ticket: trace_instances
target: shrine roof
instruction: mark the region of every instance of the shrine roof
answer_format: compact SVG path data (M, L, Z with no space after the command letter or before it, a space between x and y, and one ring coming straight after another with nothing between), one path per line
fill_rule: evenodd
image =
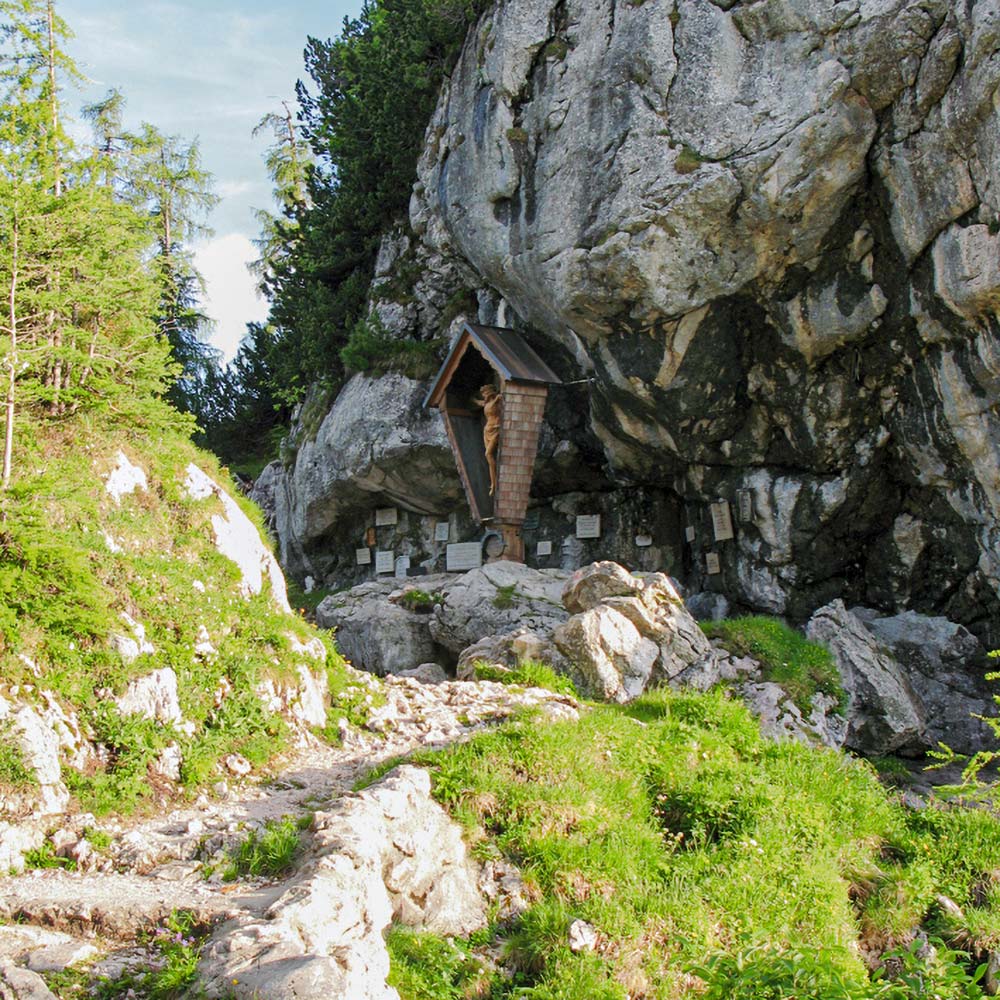
M517 332L512 329L466 323L462 331L444 362L424 402L424 406L438 406L466 350L472 344L505 381L547 384L561 384L561 380L525 341Z

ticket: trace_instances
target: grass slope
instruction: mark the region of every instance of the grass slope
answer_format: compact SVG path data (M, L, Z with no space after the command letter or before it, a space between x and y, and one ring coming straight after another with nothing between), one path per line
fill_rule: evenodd
M65 432L50 433L21 458L19 476L0 503L0 693L11 699L38 699L41 689L52 693L66 711L74 711L99 750L98 757L84 771L64 767L64 778L82 809L98 813L131 811L156 789L149 767L168 743L177 743L183 755L181 783L190 790L214 778L217 760L235 751L259 766L282 748L286 721L265 708L255 690L265 678L292 678L303 657L294 655L293 640L309 641L318 634L305 623L277 609L268 591L247 601L238 592L238 567L216 550L211 519L223 511L219 499L191 500L183 487L186 466L193 461L225 487L229 479L214 459L177 434L161 433L153 440L75 421ZM141 717L121 717L111 701L134 677L168 666L176 672L182 714L194 727L190 734ZM150 486L115 502L103 486L119 448L146 472ZM142 623L156 651L127 664L111 643L113 634L130 635L123 613ZM23 781L9 731L0 731L0 783ZM353 696L339 657L328 642L330 687ZM217 652L208 656L195 651L204 629ZM260 527L260 512L230 489L250 518Z
M472 958L484 939L444 946L434 938L397 931L390 939L396 984L405 1000L476 996L530 1000L665 1000L682 997L823 998L981 997L974 980L978 960L1000 942L1000 823L986 812L940 806L911 812L883 788L871 766L834 752L763 740L746 708L722 694L673 693L665 690L647 694L629 707L595 706L575 722L540 725L522 718L442 753L421 757L433 767L435 797L463 824L479 858L503 856L519 864L529 888L532 907L510 925L494 924L486 938L502 953L505 970L488 976ZM596 951L572 952L567 929L576 918L586 920L599 932ZM944 913L937 896L944 893L964 910L960 920ZM934 948L923 948L921 933L940 940ZM886 970L873 976L868 967L882 963Z

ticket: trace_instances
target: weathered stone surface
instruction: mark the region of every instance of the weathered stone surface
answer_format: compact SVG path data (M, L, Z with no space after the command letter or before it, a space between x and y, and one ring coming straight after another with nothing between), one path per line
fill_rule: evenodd
M62 779L60 735L32 705L11 703L0 696L0 722L10 727L10 732L21 752L24 762L34 775L36 786L26 790L24 796L31 804L32 811L41 816L58 814L65 809L69 801L69 793ZM32 842L26 842L4 824L0 825L0 846L0 862L6 854L11 863L8 867L20 868L23 851L36 845ZM29 841L35 837L33 832L25 831Z
M659 651L657 645L642 636L633 623L621 611L602 605L576 615L555 629L553 641L570 665L571 675L585 694L602 699L624 702L637 697L648 686Z
M136 715L166 723L181 724L183 720L179 702L177 675L171 667L165 667L153 671L130 682L123 694L115 700L120 712L125 715Z
M335 629L338 650L356 667L378 675L395 674L436 660L440 654L429 629L429 617L389 601L389 595L395 588L395 583L372 582L326 598L317 606L316 619L320 627Z
M942 741L960 753L972 753L992 744L992 732L978 717L996 714L991 688L983 677L991 667L978 640L962 626L939 617L928 617L909 611L895 616L866 618L865 625L878 641L887 647L903 670L922 707L926 725L926 737L931 747Z
M568 617L561 603L561 594L566 575L554 570L539 571L521 564L502 561L489 564L458 577L444 589L444 598L430 617L429 628L434 640L456 655L486 636L499 635L522 628L546 633Z
M22 925L0 927L0 960L6 959L25 964L31 971L38 973L63 970L99 955L98 949L88 942L64 933L43 928Z
M926 744L926 723L916 695L899 665L865 628L865 624L845 608L842 601L837 600L818 610L808 624L806 634L809 639L827 646L833 654L849 697L847 712L848 727L844 745L859 752L876 755L919 749Z
M44 980L39 974L28 969L17 966L10 962L0 961L0 999L5 1000L58 1000L55 996L47 987Z
M685 598L685 604L692 616L699 621L716 621L724 619L729 615L730 604L724 595L708 591L703 591Z
M280 538L282 562L292 573L323 579L340 567L342 573L355 572L354 551L371 522L372 508L397 505L416 515L445 515L460 502L464 505L456 468L438 411L421 409L427 386L397 373L377 379L357 375L348 382L311 437L304 428L293 466L283 481L273 483L276 529ZM325 551L322 539L333 530L342 533L349 524L357 541L342 551Z
M562 591L562 604L572 614L592 609L607 598L620 596L629 597L642 592L642 583L622 566L610 561L594 562L579 569L570 577Z
M807 718L781 686L772 682L743 684L738 691L750 710L760 721L762 734L774 740L794 739L807 744L822 744L838 750L843 746L847 731L847 721L836 712L837 704L834 698L819 693L813 696Z
M201 972L207 989L237 996L341 996L359 1000L394 1000L398 994L385 984L390 965L382 934L392 919L444 935L465 935L485 924L485 908L478 891L477 874L466 853L459 828L430 797L430 781L426 772L404 766L361 794L340 799L331 812L316 814L314 844L318 856L265 912L264 919L245 918L219 931L202 956Z
M205 499L213 495L217 497L223 508L223 514L213 514L211 519L218 551L239 566L241 576L240 591L247 597L261 593L265 580L269 583L272 600L282 610L290 612L283 573L274 555L261 537L257 528L228 493L192 462L186 469L185 489L192 499Z
M119 504L122 498L138 490L148 490L148 481L144 470L131 462L124 452L119 451L117 455L117 464L105 479L105 491Z

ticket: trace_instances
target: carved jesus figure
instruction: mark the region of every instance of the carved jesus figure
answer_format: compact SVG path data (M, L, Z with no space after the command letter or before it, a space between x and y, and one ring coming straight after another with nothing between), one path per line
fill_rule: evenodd
M490 475L490 496L494 494L496 486L496 457L500 436L503 401L502 397L494 386L489 384L481 387L475 401L477 405L482 406L484 414L484 423L483 434L485 453Z

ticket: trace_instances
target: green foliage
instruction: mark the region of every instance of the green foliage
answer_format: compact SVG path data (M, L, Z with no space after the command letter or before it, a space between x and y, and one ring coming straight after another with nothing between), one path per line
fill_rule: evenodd
M377 315L373 314L356 322L346 343L340 352L340 359L347 371L375 375L383 375L391 371L397 371L413 379L424 379L435 373L440 363L438 355L441 345L439 340L423 341L396 338L388 334Z
M474 666L476 680L488 680L508 684L541 688L572 697L577 697L577 692L574 684L569 678L556 672L551 666L540 661L524 660L512 669L498 667L481 660L474 662Z
M516 584L501 586L497 586L496 590L496 594L492 602L495 607L501 610L506 610L514 606L518 595Z
M44 869L61 868L69 870L75 870L77 865L74 860L56 855L54 845L46 839L39 847L30 849L24 853L24 864L27 869L44 870Z
M843 706L845 697L839 673L830 653L825 647L807 640L799 633L775 619L758 616L721 621L700 623L708 638L719 639L728 650L739 655L750 656L760 662L766 679L784 687L801 709L808 711L810 698L817 692L832 696Z
M698 152L688 145L684 145L675 160L674 165L674 170L680 174L686 174L691 173L699 169L702 164L707 161Z
M247 876L257 877L261 876L278 877L290 871L301 848L301 825L290 816L279 820L268 820L261 831L252 831L231 855L230 863L222 876L228 881Z
M438 592L429 592L415 587L405 591L399 600L399 604L411 611L422 612L430 612L434 606L442 601L442 594Z
M986 950L1000 926L1000 894L985 875L1000 866L1000 821L986 812L931 806L921 811L904 810L883 788L869 765L827 750L764 741L746 708L720 691L703 694L657 690L624 707L596 704L577 721L540 726L527 719L510 722L441 753L423 756L433 769L434 796L464 825L478 857L508 857L518 863L536 903L508 930L501 929L514 978L499 995L531 997L641 997L664 1000L704 989L709 997L868 999L910 996L907 975L923 975L943 997L979 997L963 951ZM578 917L596 927L602 943L595 953L574 954L568 949L567 928ZM945 942L933 955L901 954L919 927ZM940 892L957 901L966 914L960 926L944 924L933 901ZM884 975L871 979L855 943L870 952L890 952Z
M275 142L268 155L281 215L262 219L260 279L271 305L268 324L252 328L230 372L234 415L220 444L227 460L240 452L239 426L269 427L285 418L318 376L336 386L348 371L369 372L399 370L420 378L433 373L438 346L410 341L386 341L364 321L365 303L380 237L405 217L419 153L441 82L451 70L469 27L486 5L485 0L368 0L355 20L346 19L339 37L330 40L308 39L304 63L311 82L299 84L298 126L289 113L271 116L266 126L275 130ZM307 164L302 139L310 143L313 162ZM304 190L300 182L304 166L307 180Z
M402 1000L466 1000L470 998L487 996L493 976L488 968L476 957L465 943L451 938L447 939L428 933L420 933L394 924L390 929L386 941L391 961L391 970L387 982L398 990Z
M27 764L22 750L14 741L10 722L0 724L0 786L18 790L26 789L38 786L37 778L33 769Z

